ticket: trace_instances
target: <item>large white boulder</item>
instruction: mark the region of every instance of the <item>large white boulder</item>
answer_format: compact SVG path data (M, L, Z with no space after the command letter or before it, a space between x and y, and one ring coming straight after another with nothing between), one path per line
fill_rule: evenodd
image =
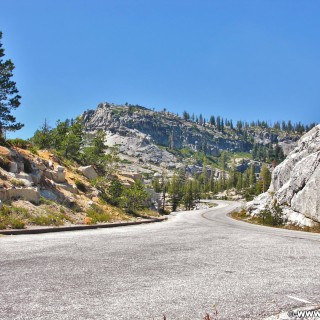
M64 168L58 165L57 170L46 170L43 172L44 176L51 180L52 180L57 183L62 183L66 182L65 176L66 178L66 173Z
M90 165L88 166L83 166L78 168L78 169L84 176L90 180L93 180L97 178L98 176L98 175L94 168L92 168L94 167Z
M0 190L0 200L4 201L6 200L17 199L21 199L27 201L34 202L32 203L38 204L40 201L40 194L38 188L10 188L8 189Z
M306 218L316 222L320 222L320 191L319 187L320 175L320 125L317 125L300 139L297 146L280 165L276 167L272 174L272 179L270 187L267 193L260 196L248 204L248 208L255 212L259 212L259 208L268 203L274 199L286 209L287 215L294 217L296 213L301 214Z

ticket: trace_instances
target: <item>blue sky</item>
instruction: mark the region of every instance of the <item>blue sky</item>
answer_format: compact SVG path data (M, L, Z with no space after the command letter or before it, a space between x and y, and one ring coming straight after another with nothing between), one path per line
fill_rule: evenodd
M14 115L26 126L12 136L28 138L39 128L46 118L52 126L59 119L75 117L87 109L95 108L99 102L130 103L158 109L166 108L171 111L181 113L185 110L206 116L218 115L235 120L289 120L306 123L320 121L320 18L320 1L286 0L160 0L27 0L0 0L0 29L3 33L3 44L6 51L6 58L11 58L15 64L15 80L22 97L22 104Z

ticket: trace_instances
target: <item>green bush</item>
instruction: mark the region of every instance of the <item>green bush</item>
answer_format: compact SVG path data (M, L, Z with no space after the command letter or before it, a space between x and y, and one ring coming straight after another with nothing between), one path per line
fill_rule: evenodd
M32 145L28 147L28 149L32 154L37 155L38 155L38 151L37 147L36 147Z
M98 222L109 222L111 219L112 218L110 214L106 212L100 207L97 205L93 204L86 212L86 216L92 219L91 222L94 224Z
M50 205L55 203L55 202L42 196L40 198L40 204L45 204Z
M262 224L273 226L281 226L285 224L286 220L283 216L282 208L278 204L276 200L275 200L270 208L267 207L258 214L257 216Z
M36 225L44 226L48 226L52 225L55 226L59 226L64 224L65 220L69 220L68 219L64 214L56 212L48 212L47 214L43 214L35 217L30 218L30 222Z
M0 229L5 229L9 227L15 229L23 229L25 226L25 222L24 220L30 217L29 211L27 209L16 207L5 205L4 204L0 211Z
M10 181L13 186L21 187L25 187L25 185L24 181L17 179L13 179Z
M20 138L16 138L14 139L9 139L7 140L9 144L9 145L17 147L22 149L26 149L30 146L30 142L29 142L26 140Z
M21 220L18 218L13 218L11 219L10 220L10 224L12 229L24 229L25 225L25 223Z

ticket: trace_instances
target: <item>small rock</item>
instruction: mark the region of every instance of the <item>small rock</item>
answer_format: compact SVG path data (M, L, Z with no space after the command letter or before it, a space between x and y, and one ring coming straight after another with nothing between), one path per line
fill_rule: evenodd
M60 172L64 172L65 170L66 169L62 166L58 165L57 167L57 171Z
M18 164L15 162L10 162L10 166L9 171L13 173L17 173L18 171Z

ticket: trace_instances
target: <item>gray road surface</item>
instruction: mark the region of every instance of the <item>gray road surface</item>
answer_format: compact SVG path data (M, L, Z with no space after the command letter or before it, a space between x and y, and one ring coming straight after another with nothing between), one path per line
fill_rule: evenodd
M246 319L259 319L291 308L320 303L320 235L289 231L251 225L226 217L226 213L236 207L235 203L221 202L218 208L177 214L165 222L138 226L38 235L4 236L0 238L0 320L56 320L126 319L161 320L165 314L168 320L202 320L205 312L213 313L213 304L218 309L219 320Z

